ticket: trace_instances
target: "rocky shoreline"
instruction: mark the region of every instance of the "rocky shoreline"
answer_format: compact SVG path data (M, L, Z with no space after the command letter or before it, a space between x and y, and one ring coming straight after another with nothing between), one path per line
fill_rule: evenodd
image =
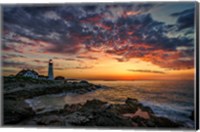
M141 128L145 128L149 127L154 128L177 128L184 127L180 123L174 122L166 118L162 117L157 117L154 113L150 107L143 106L139 101L135 99L127 98L124 104L109 104L106 102L101 101L96 99L87 101L85 104L77 104L67 105L62 109L44 113L40 114L35 113L27 104L19 103L14 112L13 115L10 115L13 120L9 120L12 122L3 122L7 125L26 126L32 127L36 126L61 127L73 127L77 126L81 127L85 126L90 127L110 127Z
M5 78L4 81L4 100L5 98L10 99L14 99L21 100L35 97L43 95L54 94L69 92L75 92L79 94L83 94L92 91L102 88L107 88L104 86L91 84L86 81L72 82L59 81L41 80L33 79L27 78L29 79L23 78Z
M97 89L106 88L105 86L91 84L86 81L74 82L64 82L48 81L30 80L19 79L17 80L14 78L5 78L4 81L4 90L3 113L4 125L29 126L38 126L61 127L86 126L89 127L108 127L145 128L149 127L154 128L179 128L184 127L181 123L175 122L168 119L164 117L159 117L154 114L153 110L149 107L145 106L136 99L127 98L124 104L110 104L96 99L92 100L88 100L85 104L74 104L70 105L66 104L62 109L51 111L43 113L38 113L33 110L25 101L25 99L28 99L42 95L52 94L75 91L79 94L83 94Z
M19 77L4 77L3 80L3 85L4 90L3 97L3 102L4 110L3 108L4 116L4 124L13 124L17 123L27 117L34 115L35 113L32 109L25 101L25 100L44 95L58 94L61 93L68 93L72 92L73 93L82 94L90 92L98 89L107 88L107 87L99 85L95 85L83 80L81 81L72 81L74 82L60 81L40 80L36 79Z

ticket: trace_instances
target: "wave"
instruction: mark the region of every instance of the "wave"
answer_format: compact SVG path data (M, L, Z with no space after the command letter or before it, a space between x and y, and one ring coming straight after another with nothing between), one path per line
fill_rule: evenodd
M159 116L166 117L174 121L183 123L186 126L190 127L194 127L194 121L192 121L189 117L191 113L194 109L192 106L183 107L167 104L160 104L151 102L143 101L141 102L146 106L147 106L151 107L155 114L155 115Z

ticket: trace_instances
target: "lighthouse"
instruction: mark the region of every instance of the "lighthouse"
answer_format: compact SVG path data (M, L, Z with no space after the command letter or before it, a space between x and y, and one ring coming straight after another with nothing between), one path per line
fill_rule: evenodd
M48 79L50 80L54 80L53 69L53 63L52 59L49 60L48 73Z

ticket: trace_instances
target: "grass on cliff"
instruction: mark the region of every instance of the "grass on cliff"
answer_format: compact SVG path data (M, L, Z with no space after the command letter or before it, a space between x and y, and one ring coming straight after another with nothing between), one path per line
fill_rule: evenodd
M2 81L3 81L4 84L17 83L22 83L37 84L46 84L55 83L55 81L51 80L46 80L36 79L29 77L16 77L18 76L8 77L4 76Z

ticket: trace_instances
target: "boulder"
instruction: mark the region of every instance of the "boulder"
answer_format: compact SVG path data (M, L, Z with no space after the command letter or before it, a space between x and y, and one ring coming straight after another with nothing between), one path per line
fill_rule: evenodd
M89 83L89 82L85 80L81 80L80 83L90 84Z
M131 119L133 123L134 121L135 125L136 123L138 127L146 127L148 125L145 123L147 120L139 116L136 116Z
M77 111L81 109L82 105L80 104L74 104L70 105L66 104L64 107L64 112L67 113L72 113Z
M95 85L96 90L97 89L102 88L102 86L100 85Z
M116 104L110 107L112 108L109 110L117 114L121 115L127 113L134 113L138 110L135 108L129 107L128 105L124 104Z
M137 99L127 98L125 102L127 106L128 106L132 109L133 113L137 111L140 106L141 108L141 105Z
M100 108L103 108L103 105L107 104L107 102L105 102L95 99L91 100L89 100L82 106L81 110L93 110L91 111L103 110Z
M140 106L141 110L148 112L150 115L155 113L153 111L150 107L146 106L141 106L141 108Z
M65 122L66 124L77 125L81 126L87 124L85 123L89 122L92 117L92 115L88 113L79 112L75 112L71 114L66 116L65 118Z
M107 111L100 111L93 113L95 115L93 120L88 123L87 125L90 126L96 126L111 127L131 127L132 125L132 124L131 120L128 120L123 118L119 116L114 113Z
M130 120L126 120L122 118L121 118L115 114L107 111L102 112L100 111L92 111L94 112L88 111L80 112L75 112L65 117L65 123L68 124L78 126L87 126L92 127L96 126L113 127L124 127L122 126L130 127L132 124Z
M19 122L25 119L32 117L32 116L36 114L35 113L29 105L23 101L9 100L4 100L4 108L3 110L4 116L3 120L4 124L14 124Z
M156 127L169 128L175 128L183 126L182 125L169 119L164 117L160 117L152 116L150 120L152 123L156 124Z
M55 115L44 115L46 116L39 117L38 116L35 120L38 126L39 125L43 125L56 126L63 126L65 124L64 119L63 117Z
M149 113L150 115L155 113L153 111L150 107L146 106L142 106L144 105L140 103L137 99L127 98L128 99L124 102L136 112L139 107L142 111L145 111Z

